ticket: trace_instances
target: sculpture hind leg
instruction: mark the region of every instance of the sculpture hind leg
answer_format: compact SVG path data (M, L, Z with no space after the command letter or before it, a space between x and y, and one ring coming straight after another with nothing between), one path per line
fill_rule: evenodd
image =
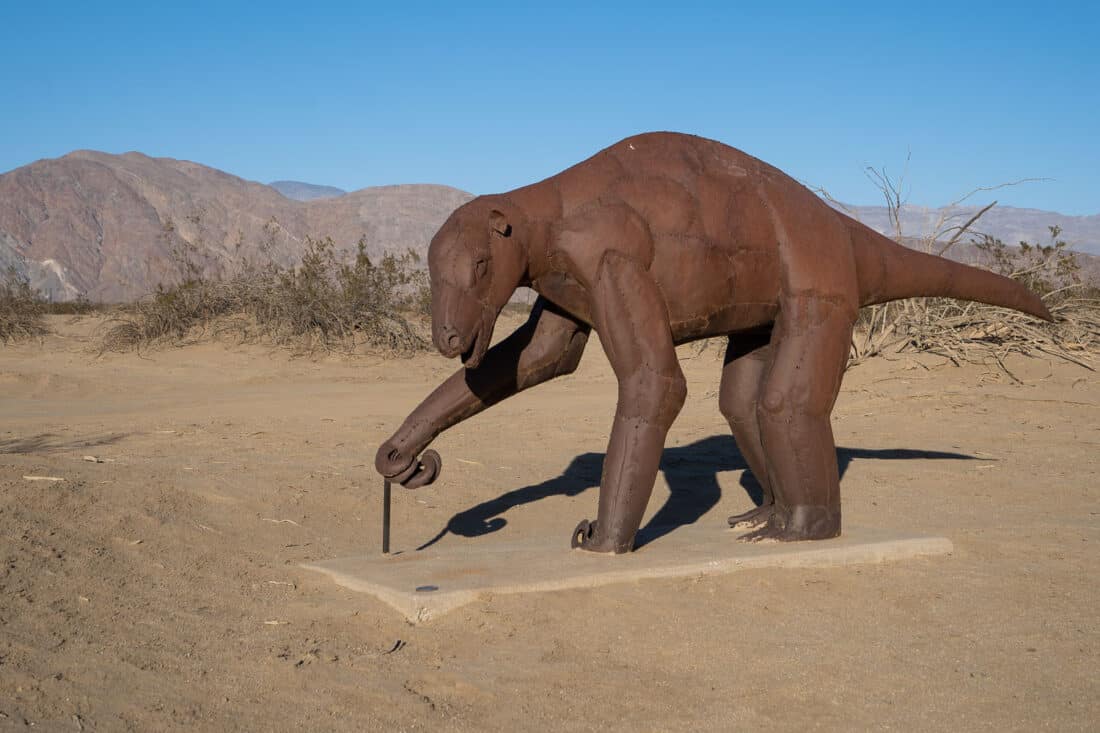
M768 539L784 541L837 537L841 530L841 510L838 467L830 417L848 359L855 308L841 299L806 296L784 298L773 334L771 358L758 405L758 418L768 475L775 501L774 511L763 526L743 538L750 541Z
M765 332L732 335L726 352L719 394L719 408L729 425L739 451L746 461L753 476L762 489L762 500L759 506L745 513L729 517L729 525L734 528L753 528L765 523L771 515L774 503L757 416L758 402L771 354L770 345L771 329Z

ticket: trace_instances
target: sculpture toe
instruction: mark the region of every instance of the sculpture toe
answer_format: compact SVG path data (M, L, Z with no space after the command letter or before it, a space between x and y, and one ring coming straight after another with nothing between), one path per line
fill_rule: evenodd
M590 540L594 529L594 524L586 519L581 521L573 531L570 544L572 549L576 549L583 548L585 543Z
M839 536L841 531L840 510L836 507L798 505L782 511L774 510L765 523L753 531L739 537L739 541L752 543L766 541L779 541L783 542L830 539Z
M771 516L774 510L774 504L768 503L761 505L741 514L731 516L727 519L730 528L735 529L755 529L767 523Z

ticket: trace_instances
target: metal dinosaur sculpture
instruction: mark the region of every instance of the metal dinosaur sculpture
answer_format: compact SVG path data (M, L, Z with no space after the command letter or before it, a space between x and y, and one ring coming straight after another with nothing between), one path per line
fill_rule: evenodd
M1048 320L1052 317L1038 296L1007 277L907 249L834 209L798 182L770 165L719 142L683 134L651 133L628 138L545 180L504 194L479 196L455 211L432 240L428 256L432 294L432 330L435 346L447 357L461 356L464 367L433 391L378 450L375 467L382 475L411 489L434 481L441 465L434 451L417 458L439 433L520 391L576 370L591 329L595 329L618 380L618 403L602 473L597 517L574 530L572 545L592 552L630 552L652 490L667 432L686 399L686 386L674 346L697 339L729 335L718 404L765 495L762 506L729 522L752 530L744 539L806 540L836 537L841 531L839 476L830 416L844 374L853 327L859 307L914 296L946 296L1008 307ZM540 294L526 323L490 349L497 316L517 287L526 285Z

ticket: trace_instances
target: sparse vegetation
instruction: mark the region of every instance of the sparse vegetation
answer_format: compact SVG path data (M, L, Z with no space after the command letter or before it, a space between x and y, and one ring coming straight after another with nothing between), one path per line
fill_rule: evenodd
M30 287L29 283L16 272L14 268L10 268L0 284L0 341L7 342L19 339L44 335L47 331L44 321L45 308L41 297Z
M125 309L104 336L102 350L125 351L166 342L178 342L205 335L230 336L242 341L263 340L294 348L350 351L359 346L406 353L427 348L422 321L430 301L426 273L417 267L419 259L412 251L402 256L386 255L376 264L367 256L364 241L360 241L353 263L341 263L332 239L308 239L299 266L291 268L269 265L258 267L250 265L230 277L208 277L185 256L180 261L182 278L178 284L158 287L151 297Z
M108 304L93 302L82 296L74 300L66 301L46 301L41 304L46 315L64 315L79 316L97 313L106 313L114 307Z
M1086 283L1079 282L1075 254L1055 245L1037 246L1022 242L1020 247L1010 247L997 240L982 238L975 241L976 248L992 256L993 271L1024 282L1041 296L1055 318L1055 323L1046 323L1012 310L982 304L943 298L920 298L864 308L853 342L851 361L854 365L876 355L909 352L926 352L940 355L955 363L996 363L1012 376L1003 363L1009 353L1053 356L1091 369L1100 347L1100 301Z
M1082 281L1080 265L1055 226L1050 228L1051 242L1045 245L1022 242L1015 247L974 231L974 226L996 201L974 213L945 216L918 245L924 251L942 256L962 241L968 241L976 250L979 265L1020 281L1040 295L1056 320L1048 324L1016 311L982 304L943 298L916 298L873 306L862 310L853 340L849 363L853 365L877 355L908 352L924 352L940 355L955 363L995 363L1014 380L1003 359L1010 353L1053 356L1090 369L1100 348L1100 297L1095 284ZM906 240L901 229L902 185L882 171L870 170L869 176L885 197L897 241ZM978 191L992 189L977 189L953 203L949 209L960 204Z

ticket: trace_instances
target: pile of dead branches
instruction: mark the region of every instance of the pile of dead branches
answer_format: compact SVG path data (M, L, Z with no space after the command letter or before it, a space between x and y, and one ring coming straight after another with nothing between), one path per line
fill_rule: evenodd
M975 264L1016 280L1038 294L1056 319L1050 324L1016 311L977 303L941 298L917 298L864 308L851 344L850 365L858 364L876 355L921 352L937 354L955 363L997 364L1011 376L1003 360L1010 354L1056 357L1092 370L1100 350L1100 284L1083 281L1076 255L1060 237L1061 229L1050 227L1050 244L1021 243L1014 247L974 230L981 217L996 205L996 201L974 213L944 214L935 228L919 241L917 248L943 257L964 238L977 254ZM914 240L904 237L901 226L902 186L881 171L870 169L869 175L884 195L897 241L912 244ZM948 211L978 192L992 189L976 189L947 207Z
M1100 347L1100 298L1071 297L1052 302L1044 298L1055 319L1054 323L1042 322L1016 311L982 304L937 298L921 298L865 308L853 339L850 364L858 364L876 355L921 352L936 354L956 363L996 364L1010 374L1003 360L1012 353L1031 356L1044 355L1059 358L1093 370Z

